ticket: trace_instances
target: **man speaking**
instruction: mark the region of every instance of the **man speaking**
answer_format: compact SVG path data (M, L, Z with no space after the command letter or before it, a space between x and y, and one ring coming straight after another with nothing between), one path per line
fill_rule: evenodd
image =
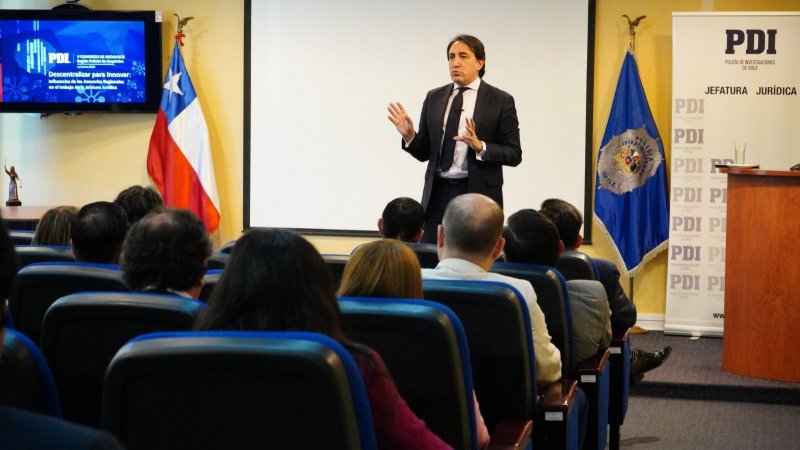
M400 102L388 104L388 117L403 137L402 148L419 161L428 161L421 203L425 209L425 230L422 240L435 243L438 226L441 222L446 206L451 199L463 193L478 193L486 195L502 206L503 165L516 166L522 161L518 122L513 96L482 81L486 62L484 44L474 36L458 35L448 44L447 53L450 76L454 82L428 92L422 108L419 130L415 131L414 123Z

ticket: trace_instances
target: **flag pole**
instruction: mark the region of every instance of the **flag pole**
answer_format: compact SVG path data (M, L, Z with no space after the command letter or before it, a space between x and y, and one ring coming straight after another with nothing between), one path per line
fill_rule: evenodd
M629 49L635 56L635 48L636 28L646 16L642 15L632 20L626 14L621 16L626 18L628 22L630 40ZM629 272L629 297L631 301L635 303L634 298L634 275ZM648 331L635 325L632 329L633 334L643 334Z

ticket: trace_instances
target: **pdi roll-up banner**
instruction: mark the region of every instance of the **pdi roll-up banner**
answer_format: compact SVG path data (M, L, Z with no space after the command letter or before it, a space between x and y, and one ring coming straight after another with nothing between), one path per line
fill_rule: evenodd
M785 170L800 160L800 13L673 13L673 79L669 262L668 267L665 333L721 336L724 322L725 244L727 197L727 178L714 165L734 163L734 142L746 142L745 163L759 164L762 169ZM753 261L753 265L775 263L770 261Z

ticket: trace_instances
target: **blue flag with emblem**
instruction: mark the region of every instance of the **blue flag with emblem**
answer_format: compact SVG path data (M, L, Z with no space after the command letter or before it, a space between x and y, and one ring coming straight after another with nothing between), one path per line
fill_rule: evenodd
M600 225L611 239L618 256L624 263L627 274L632 276L641 269L642 264L667 247L669 217L665 158L663 145L646 98L633 54L629 50L625 56L597 161L595 185L595 215Z

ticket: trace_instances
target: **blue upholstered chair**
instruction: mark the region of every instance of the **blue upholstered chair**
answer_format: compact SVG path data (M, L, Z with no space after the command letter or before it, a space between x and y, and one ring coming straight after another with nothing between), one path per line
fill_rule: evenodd
M609 349L610 353L609 361L610 369L609 408L609 446L611 450L619 450L620 428L623 423L627 410L629 391L631 343L628 330L614 331ZM559 258L557 268L564 276L566 280L582 279L587 280L600 280L597 266L591 257L581 252L572 250L563 252Z
M15 246L15 251L19 260L20 269L31 264L46 262L75 262L75 257L70 246L27 245Z
M454 311L463 324L469 344L474 386L487 426L491 429L502 419L532 419L534 423L534 437L537 447L567 449L575 449L578 445L578 407L573 404L577 383L574 379L563 379L538 392L536 378L535 353L527 304L518 292L510 285L498 282L467 280L423 280L424 298L446 305Z
M199 296L199 300L205 303L207 302L211 295L222 274L223 270L219 269L211 269L206 272L203 279L204 283Z
M207 263L207 269L212 270L220 270L224 269L227 263L230 256L229 253L215 252L208 258Z
M407 247L408 245L417 256L422 268L434 268L439 264L438 249L436 245L420 243L406 243Z
M344 317L346 330L351 338L375 349L385 361L400 393L417 416L424 420L429 429L456 449L477 450L477 440L469 350L463 328L458 318L449 308L437 303L420 300L386 299L355 297L341 297L339 303ZM496 439L489 445L500 445L499 438L510 441L503 443L519 445L521 449L530 442L530 422L524 415L511 422L499 422L501 433L495 432Z
M336 254L323 254L322 256L328 268L330 275L335 287L338 288L342 278L345 266L349 260L350 255Z
M581 252L573 250L566 250L559 255L559 257L556 268L564 277L567 280L574 280L578 279L589 280L599 280L598 270L593 261L589 256Z
M3 353L0 357L0 404L25 409L32 412L50 415L56 417L61 417L61 409L52 374L40 350L29 338L15 330L6 327L5 332Z
M237 241L238 240L231 240L222 245L220 249L219 250L220 253L223 253L230 254Z
M94 427L100 427L103 381L106 370L112 358L123 345L133 338L143 334L159 331L187 331L191 329L199 313L206 305L198 301L174 295L126 292L85 292L66 296L56 301L47 311L43 319L41 348L52 371L60 397L63 417L68 420Z
M578 380L589 401L589 416L583 449L605 449L608 433L608 421L610 378L611 372L608 364L610 353L608 349L602 349L593 357L585 361L576 362L572 348L573 325L568 293L565 279L556 269L536 264L512 263L494 263L491 271L531 282L537 295L537 301L545 316L546 323L554 344L558 347L562 355L562 374Z
M126 344L112 360L106 375L102 422L105 429L112 432L130 450L220 448L253 449L267 448L294 449L373 450L376 445L368 399L359 371L349 352L330 337L314 333L272 332L222 332L157 333L141 336Z
M32 240L35 234L35 230L9 230L9 235L11 239L13 244L17 246L26 245L31 245Z
M90 263L65 262L61 263L37 263L24 267L18 272L16 280L9 297L9 304L17 329L35 342L39 343L42 320L48 308L58 299L69 294L85 291L128 291L129 289L123 279L122 271L115 265Z

